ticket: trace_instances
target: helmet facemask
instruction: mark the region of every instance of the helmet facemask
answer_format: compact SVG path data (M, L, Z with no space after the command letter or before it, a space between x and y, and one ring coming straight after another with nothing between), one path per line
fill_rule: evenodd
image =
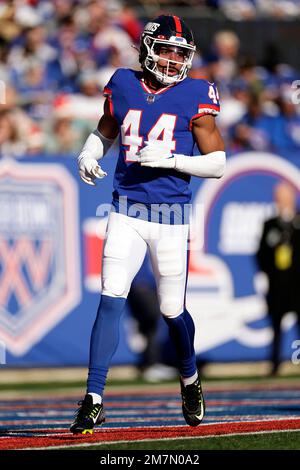
M155 38L148 35L145 35L142 40L147 52L146 56L142 65L157 78L156 79L164 85L170 85L181 81L185 79L192 64L193 57L195 52L195 46L186 43L185 39L174 36L168 40ZM159 53L160 49L164 44L167 47L177 47L183 54L183 61L172 60L164 57L160 57ZM177 75L171 76L168 75L170 65L174 65L179 63L181 67ZM167 63L161 72L158 67L158 60L163 60Z

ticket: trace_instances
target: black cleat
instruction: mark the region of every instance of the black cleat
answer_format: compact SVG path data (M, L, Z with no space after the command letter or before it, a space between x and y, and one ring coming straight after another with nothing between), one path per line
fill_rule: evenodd
M92 434L95 425L101 425L105 420L105 416L103 406L103 404L93 404L93 400L92 395L86 394L84 400L79 402L80 407L76 412L74 421L70 427L70 431L74 434Z
M198 426L202 421L204 417L205 413L205 403L202 391L200 378L199 375L194 383L190 385L184 386L182 380L181 383L182 407L183 415L187 424L191 426Z

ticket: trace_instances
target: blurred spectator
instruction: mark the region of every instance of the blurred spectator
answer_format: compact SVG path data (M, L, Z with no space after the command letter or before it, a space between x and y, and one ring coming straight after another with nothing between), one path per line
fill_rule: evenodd
M244 85L250 92L258 95L263 91L264 87L262 78L260 75L259 70L256 65L255 60L251 57L245 56L239 60L238 64L239 68L237 74L238 78L235 78L233 82L233 87L235 87L239 81L242 86Z
M222 111L218 117L219 126L223 134L227 141L228 146L234 147L232 135L227 134L230 128L240 121L247 111L249 100L249 92L246 86L240 83L235 85L232 89L232 93L224 96L222 94Z
M72 156L76 155L82 146L82 142L88 133L86 131L80 124L74 120L69 116L64 116L55 118L53 123L52 128L47 134L45 149L47 153L59 155L63 155Z
M14 85L19 97L19 105L27 112L29 116L37 120L44 119L48 116L51 111L54 92L50 85L46 71L42 63L33 59L26 61L21 73L16 73L14 77Z
M214 8L218 8L224 15L232 20L239 21L252 19L258 17L264 17L264 16L277 18L296 17L300 15L300 4L299 0L207 0L207 5Z
M295 104L292 101L292 90L290 86L282 88L277 103L279 107L280 113L275 121L272 136L273 147L279 152L284 152L284 150L295 150L300 148L300 115L297 113Z
M8 60L9 48L7 42L0 35L0 79L6 82L6 84L9 80L9 73L8 69L9 67L7 62Z
M112 48L111 51L108 63L100 69L97 73L97 82L99 86L99 90L103 90L106 85L111 77L117 69L121 67L122 62L120 52L119 50Z
M70 16L74 7L74 3L76 3L72 0L53 0L53 6L55 14L55 21L59 23L65 18Z
M23 137L26 141L27 147L26 153L29 155L41 155L41 154L45 149L45 136L43 131L38 125L33 122L32 122L30 127L29 128L25 138Z
M250 150L269 150L271 146L272 130L274 120L263 112L261 100L259 96L255 94L250 94L249 97L248 111L236 125L231 130L232 144L232 148L237 151Z
M216 58L215 64L217 64L214 75L215 80L220 83L224 82L226 83L236 76L237 72L240 43L238 36L234 32L230 31L219 31L214 37L213 45Z
M133 8L132 8L127 5L123 5L125 6L121 9L120 16L121 14L120 21L120 25L128 34L134 43L137 44L139 43L140 36L142 32L143 27L141 23L137 18L136 14Z
M212 12L214 17L225 15L237 21L260 17L273 16L284 19L299 16L300 0L168 0L156 1L152 0L124 3L120 0L26 0L9 0L0 4L0 68L1 92L5 87L6 102L1 105L2 110L14 110L23 117L29 132L19 131L20 139L25 139L21 148L35 153L40 149L50 153L62 149L74 151L77 147L77 143L88 130L92 130L103 106L102 90L115 70L120 67L139 68L137 51L130 46L138 44L142 25L136 14L136 6L148 8L192 7L206 14ZM287 90L293 81L299 79L298 72L280 59L278 40L268 45L265 51L261 51L261 63L243 54L238 33L228 30L219 30L213 38L211 50L197 52L189 75L194 78L204 78L217 83L221 97L222 110L218 120L227 143L228 150L268 150L284 154L285 149L296 150L300 148L299 135L299 106L289 102ZM72 134L75 146L66 143ZM55 133L58 128L62 142L58 142Z
M49 45L47 39L47 32L44 26L40 24L39 25L25 29L19 39L20 41L11 50L9 61L11 66L18 71L22 71L26 65L28 60L35 59L45 64L53 60L57 55L55 48Z
M91 29L94 33L92 44L95 51L98 66L104 65L108 62L108 58L112 49L114 50L118 50L120 54L122 66L131 67L137 64L137 55L130 45L132 45L132 41L130 37L126 32L116 25L113 24L109 16L109 12L101 2L91 1L88 7L88 9L90 16L89 24Z
M249 94L249 98L248 109L246 113L239 121L229 129L230 139L230 145L233 150L266 150L281 153L288 151L300 149L300 116L297 112L296 106L292 101L292 89L288 86L281 89L280 95L274 97L274 101L270 103L268 100L268 93Z
M300 292L298 284L300 277L300 214L297 210L296 203L296 193L293 187L283 181L275 187L274 198L277 209L277 216L266 221L264 225L257 255L257 260L259 268L267 275L269 285L266 298L269 314L273 329L274 335L271 354L272 366L271 374L276 374L280 363L281 327L281 322L284 315L288 312L292 311L297 314L299 333L300 335Z
M255 0L256 5L258 14L264 16L268 16L280 18L295 17L300 16L300 4L299 0Z
M199 79L203 78L207 79L211 79L210 72L208 67L208 63L205 59L200 53L201 52L197 51L196 52L193 59L192 67L189 74L190 77L195 79Z
M0 2L0 26L1 36L4 40L8 42L12 41L20 35L22 30L21 26L15 21L16 5L14 1Z
M219 3L220 8L224 13L228 17L233 20L248 20L254 18L256 15L255 0L220 0Z
M99 85L99 80L96 72L85 72L79 75L77 79L77 84L78 92L74 93L62 93L57 96L53 103L55 116L64 117L69 117L75 120L80 120L85 122L85 127L91 131L95 127L95 123L99 118L99 114L103 109L104 99L102 95L102 89Z
M44 134L42 129L20 109L16 108L14 110L4 109L0 111L0 125L1 129L0 134L1 134L0 141L0 157L8 157L19 158L27 154L40 154L44 148Z
M57 59L48 64L49 73L53 79L57 81L57 88L61 91L72 92L77 91L77 76L83 71L96 70L97 66L91 48L91 40L85 28L87 28L86 22L82 24L82 31L79 25L74 19L75 13L74 16L66 16L61 18L57 30L57 36L51 39L58 51L58 55Z
M219 117L220 125L226 136L226 131L229 127L234 125L241 120L247 111L251 100L251 94L258 95L263 89L263 84L254 60L248 57L244 57L239 62L238 70L236 76L231 81L228 87L223 90L224 95L222 95L222 112Z
M25 153L26 149L25 143L22 139L18 131L18 127L14 121L12 114L8 111L0 111L0 155L3 157L12 157L17 158L21 156Z

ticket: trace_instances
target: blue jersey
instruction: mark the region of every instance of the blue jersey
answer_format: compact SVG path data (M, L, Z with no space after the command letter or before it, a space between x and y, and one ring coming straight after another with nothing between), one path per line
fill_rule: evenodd
M129 204L141 203L147 206L151 204L186 204L190 202L191 194L189 187L190 176L173 170L143 167L136 161L136 153L144 146L146 141L159 140L173 153L188 155L192 157L194 150L195 142L192 132L192 120L206 114L218 115L219 111L219 99L217 90L213 84L205 80L187 78L178 83L153 92L144 83L142 73L128 69L118 69L111 78L104 90L104 94L109 100L111 111L119 124L120 134L120 150L114 178L113 202L117 208L119 198L126 196Z

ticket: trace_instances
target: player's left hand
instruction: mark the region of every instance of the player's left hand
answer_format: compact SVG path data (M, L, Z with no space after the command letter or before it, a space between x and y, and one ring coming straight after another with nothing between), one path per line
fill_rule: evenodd
M167 168L171 169L175 168L175 164L176 160L174 156L169 149L162 145L160 141L155 141L151 142L145 141L146 146L141 149L137 154L138 157L137 160L142 166L154 168Z

